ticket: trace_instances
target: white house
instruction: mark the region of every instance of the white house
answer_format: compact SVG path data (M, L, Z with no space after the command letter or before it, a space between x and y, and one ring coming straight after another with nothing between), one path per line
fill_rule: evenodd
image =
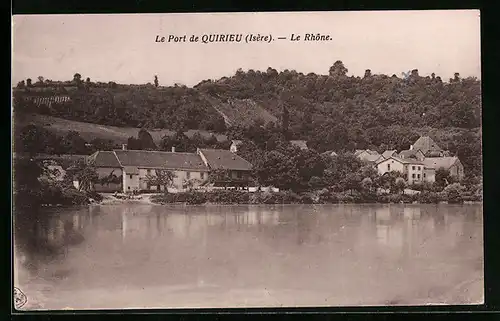
M389 158L381 160L376 163L377 170L380 175L383 175L389 172L394 171L400 172L406 176L406 179L409 184L422 182L428 179L427 174L424 178L425 164L422 162L417 160L411 159L402 159L398 157L391 156Z

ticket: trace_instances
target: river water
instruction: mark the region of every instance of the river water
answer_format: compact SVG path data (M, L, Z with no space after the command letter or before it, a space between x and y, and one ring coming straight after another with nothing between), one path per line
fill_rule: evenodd
M483 302L483 230L481 205L336 205L186 206L171 207L137 204L123 204L47 210L39 218L16 224L15 241L15 284L29 299L21 309L78 309L260 307L456 304L478 304Z

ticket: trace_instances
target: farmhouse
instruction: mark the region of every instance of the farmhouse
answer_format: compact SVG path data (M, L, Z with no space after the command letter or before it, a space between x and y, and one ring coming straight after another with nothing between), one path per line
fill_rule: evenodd
M409 184L426 181L434 181L433 167L426 167L424 162L413 159L404 159L397 157L392 156L388 158L381 160L376 163L377 170L380 175L383 175L392 171L396 171L402 173L406 178Z
M155 191L168 189L172 191L184 190L189 187L196 187L206 183L209 177L210 170L221 169L229 175L221 182L215 182L227 186L239 186L248 181L251 164L242 158L226 150L218 150L200 149L195 153L176 152L174 147L171 152L136 150L127 150L124 146L123 150L105 151L98 151L87 158L95 165L100 181L94 185L94 189L99 192L108 192L121 191L125 192L142 191ZM166 186L167 177L171 172L173 176L171 183Z

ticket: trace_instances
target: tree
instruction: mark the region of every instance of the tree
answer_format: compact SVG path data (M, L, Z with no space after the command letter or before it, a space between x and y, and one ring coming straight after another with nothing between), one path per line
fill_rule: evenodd
M20 147L20 150L30 155L34 155L43 151L45 144L46 131L44 128L31 124L22 128L20 135L20 142L21 146L14 146L16 147Z
M67 170L68 177L73 177L74 180L78 181L78 189L81 191L89 191L93 190L93 185L99 181L99 176L97 172L96 168L93 162L83 160L79 160L74 163L74 165Z
M78 84L81 83L81 76L82 78L81 74L77 73L75 73L73 77L73 81Z
M163 188L165 193L168 193L168 187L172 187L174 180L176 176L172 171L161 169L156 169L155 171L155 175L150 174L146 175L145 180L147 182L148 186L156 186L158 191L160 191L162 186Z
M39 83L43 84L44 82L44 77L42 76L38 76L37 78Z
M154 83L155 87L158 87L159 85L159 81L157 75L155 75L154 78Z
M442 189L443 188L449 184L451 180L451 176L449 171L444 169L445 168L440 168L435 171L435 184Z
M28 87L32 87L32 82L31 78L29 78L26 80L27 86Z
M463 201L463 197L464 193L466 190L465 186L464 186L459 183L454 183L445 187L443 191L447 197L449 203L462 203Z
M140 144L140 149L145 150L156 150L157 148L156 144L155 144L151 135L148 131L142 128L141 128L138 133L138 139L137 139L139 146Z
M405 189L407 185L405 179L401 177L397 177L399 178L396 178L392 191L396 193L403 193L404 195L404 189Z
M66 135L63 140L63 144L64 144L66 148L71 154L84 155L88 153L88 150L86 146L86 141L82 138L78 132L74 131L69 131Z
M372 76L371 71L372 70L368 69L366 70L365 71L364 78L368 78Z
M330 67L329 71L329 75L333 77L342 77L347 75L348 70L344 65L342 61L338 60Z

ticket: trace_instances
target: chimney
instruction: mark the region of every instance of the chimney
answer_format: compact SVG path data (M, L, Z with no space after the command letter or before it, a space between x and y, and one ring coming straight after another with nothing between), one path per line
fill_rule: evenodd
M127 150L127 144L122 144L122 150Z
M413 150L413 145L410 145L410 148L408 149Z
M175 146L172 146L171 151L173 153L175 153Z

